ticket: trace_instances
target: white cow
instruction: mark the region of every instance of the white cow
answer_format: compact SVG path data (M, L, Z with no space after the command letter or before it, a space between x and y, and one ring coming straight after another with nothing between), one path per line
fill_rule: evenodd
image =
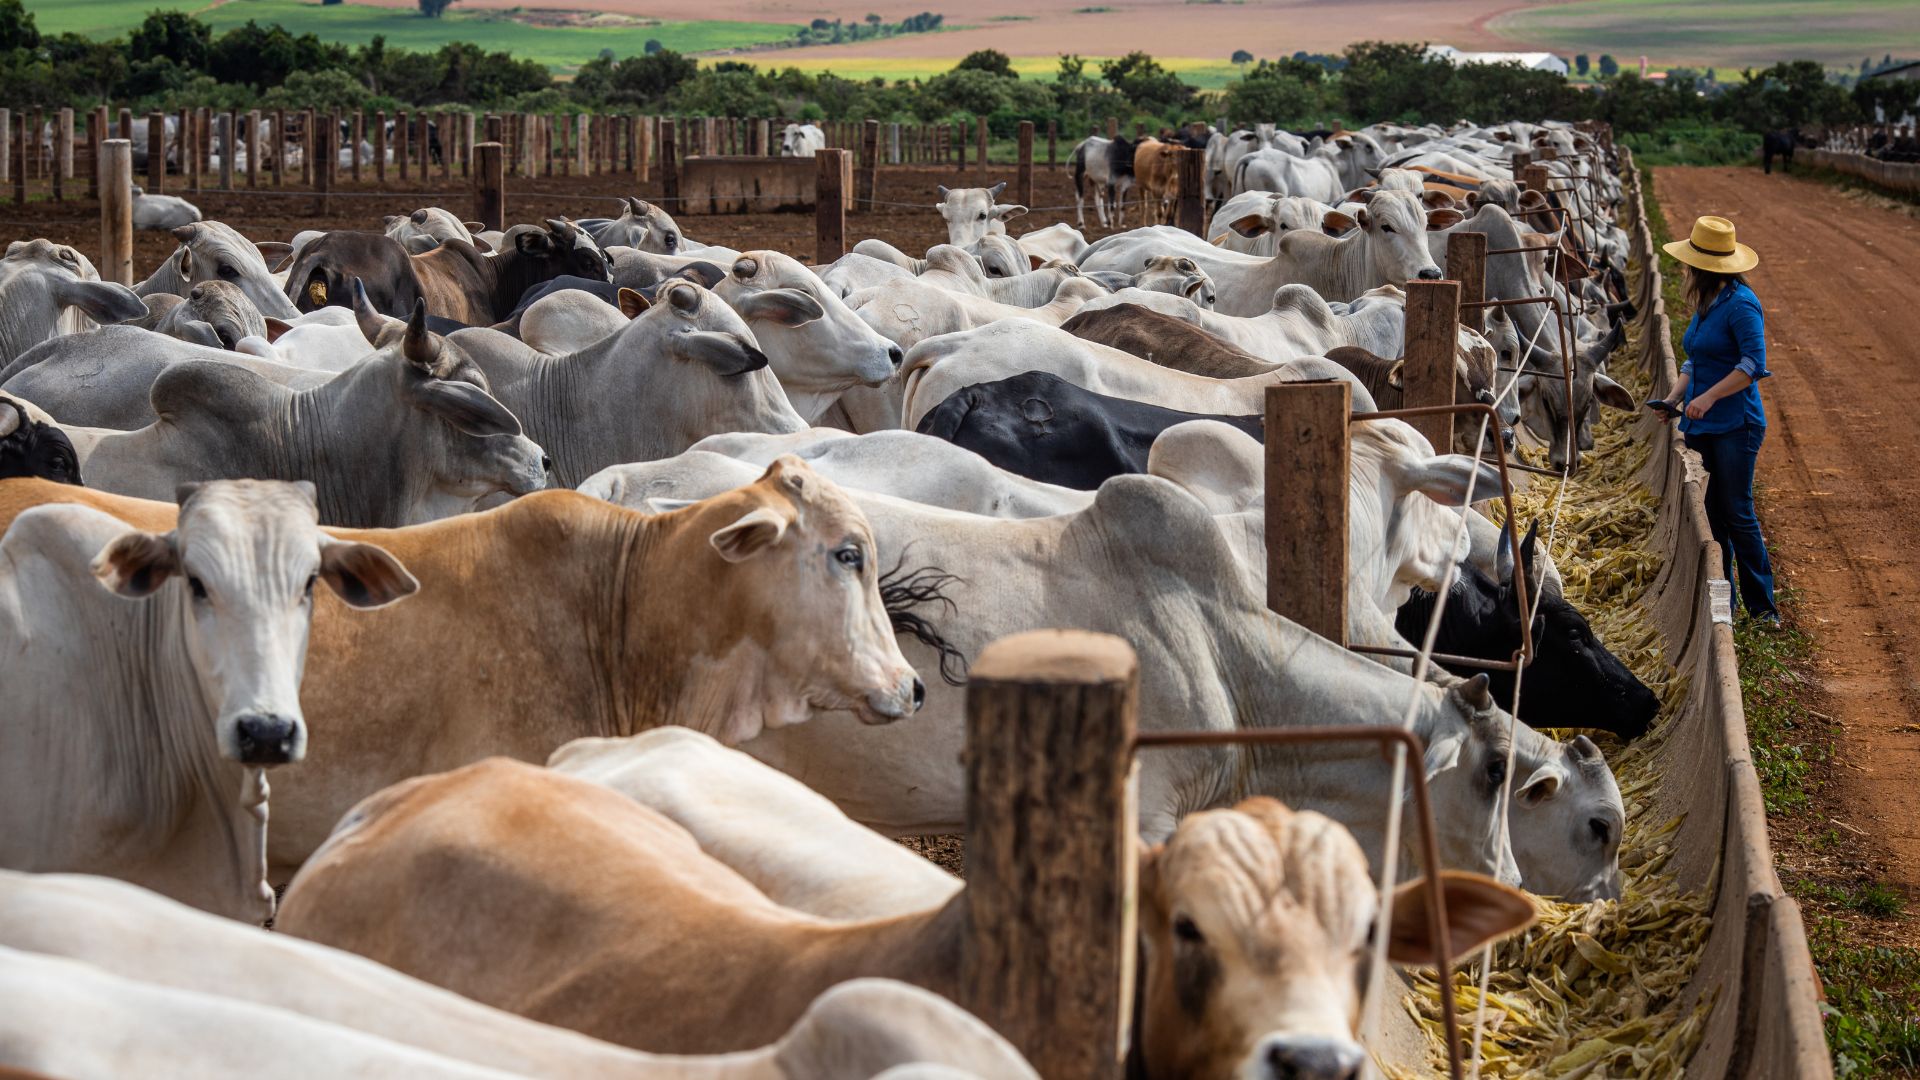
M1325 231L1327 215L1335 210L1334 206L1306 196L1284 195L1269 191L1254 190L1238 193L1217 207L1208 227L1207 238L1209 242L1228 250L1271 257L1280 238L1293 231Z
M965 248L990 234L1006 234L1006 221L1025 215L1028 211L1027 207L1016 204L996 204L994 199L1006 189L1006 182L1001 182L987 188L948 188L940 184L936 190L941 200L934 206L945 221L948 229L948 243Z
M163 291L184 297L192 284L209 280L225 280L239 287L265 317L291 320L300 314L267 267L293 252L292 245L274 242L255 243L222 222L205 221L173 229L174 234L182 243L149 277L134 287L141 296Z
M161 194L153 195L146 194L141 186L135 185L132 189L133 204L132 221L134 228L145 230L171 230L202 221L202 212L194 205L181 197Z
M1004 319L1021 318L1056 327L1070 318L1089 300L1108 295L1104 288L1083 276L1062 279L1052 301L1037 307L1018 307L968 293L957 292L926 283L922 278L894 281L853 293L845 299L848 306L876 331L905 350L931 337L982 327Z
M825 133L815 124L787 124L782 132L781 157L815 157L818 151L826 147Z
M801 262L777 251L759 250L743 252L713 291L746 320L794 409L809 423L819 418L844 391L857 386L877 387L889 381L903 358L903 351L864 323L833 290Z
M147 316L147 307L127 286L99 281L92 267L76 249L44 239L11 242L0 262L0 368L29 349L53 337L91 327L96 323L120 323Z
M0 768L0 865L16 869L98 872L134 881L208 910L257 923L272 914L273 894L265 880L267 789L263 768L300 761L307 737L298 696L315 584L322 581L352 607L377 608L410 595L418 584L394 558L375 545L335 540L318 530L313 486L237 480L183 488L177 528L166 535L143 532L91 507L56 503L23 511L0 539L0 631L13 673L0 707L8 749Z
M479 223L467 223L449 211L438 207L418 208L407 215L387 215L383 221L386 235L398 241L410 254L421 254L434 249L449 240L458 239L470 244L474 242L474 232L485 228Z

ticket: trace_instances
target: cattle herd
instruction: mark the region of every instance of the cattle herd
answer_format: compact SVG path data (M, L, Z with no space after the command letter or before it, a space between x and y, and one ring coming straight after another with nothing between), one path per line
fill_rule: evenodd
M1210 140L1210 238L1151 223L1092 242L1064 223L1014 236L1002 186L933 192L950 240L917 256L870 238L830 265L697 243L661 207L627 198L616 215L482 229L436 206L351 231L255 238L214 220L179 226L175 251L135 288L103 282L85 255L41 238L9 245L0 279L0 1064L59 1078L154 1076L993 1078L1034 1075L1012 1044L952 1002L968 912L964 881L891 838L963 831L966 674L988 643L1039 627L1115 634L1138 655L1138 725L1149 732L1407 723L1422 741L1457 956L1532 922L1535 894L1580 903L1618 896L1625 805L1599 745L1575 727L1630 741L1649 730L1660 703L1595 637L1534 534L1519 544L1475 507L1501 489L1495 457L1527 444L1555 473L1576 466L1598 409L1634 406L1604 370L1628 308L1610 148L1568 124L1514 123L1293 134L1265 125ZM1278 750L1207 746L1139 758L1139 961L1132 1054L1146 1077L1345 1079L1369 1069L1358 1026L1370 954L1423 964L1437 948L1414 904L1379 911L1376 879L1416 866L1385 758L1304 743ZM1407 282L1440 278L1450 236L1486 234L1488 298L1557 302L1496 307L1455 341L1455 398L1496 407L1438 448L1400 419L1351 427L1347 642L1413 649L1438 611L1439 652L1505 660L1530 628L1538 656L1525 683L1350 651L1268 611L1262 400L1275 383L1343 380L1358 414L1401 404ZM1072 160L1102 222L1118 219L1145 148L1089 138ZM1545 194L1509 180L1516 151L1539 153L1556 184Z

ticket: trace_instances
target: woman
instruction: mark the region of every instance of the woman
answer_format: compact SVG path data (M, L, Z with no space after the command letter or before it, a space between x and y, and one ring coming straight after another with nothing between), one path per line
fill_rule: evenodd
M1682 341L1687 358L1668 404L1679 415L1687 446L1701 456L1709 477L1705 500L1711 531L1722 552L1724 576L1738 583L1737 599L1754 619L1778 624L1770 560L1755 512L1752 487L1756 460L1766 432L1766 420L1757 382L1767 376L1763 309L1741 275L1757 266L1758 256L1750 247L1736 242L1734 225L1723 217L1703 216L1694 223L1690 238L1665 245L1664 250L1684 265L1684 290L1694 312Z

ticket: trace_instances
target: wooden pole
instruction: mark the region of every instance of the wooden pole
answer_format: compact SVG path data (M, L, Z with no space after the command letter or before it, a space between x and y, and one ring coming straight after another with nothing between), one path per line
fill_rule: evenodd
M152 111L149 115L147 169L147 182L144 189L147 194L160 194L164 192L165 163L165 145L164 141L166 114Z
M1468 306L1485 300L1485 270L1488 246L1488 239L1485 233L1455 232L1448 235L1446 277L1460 283L1460 323L1477 332L1484 332L1484 309Z
M351 125L350 176L353 183L357 186L363 181L363 144L365 136L365 119L363 110L355 109L352 115Z
M1035 128L1033 121L1022 121L1018 124L1016 178L1014 188L1014 201L1029 208L1033 205L1034 177L1033 147Z
M859 165L856 175L856 196L858 209L872 211L877 187L877 173L880 125L879 121L868 119L863 122L861 132Z
M443 180L451 179L455 143L454 124L450 123L450 114L445 111L438 113L436 127L429 137L430 148L433 136L437 134L440 145L440 175Z
M327 125L324 130L318 129L311 132L309 142L314 157L315 197L313 206L315 215L323 217L331 214L330 196L333 175L337 164L337 154L333 148L337 126Z
M411 116L406 110L396 111L395 143L397 148L397 160L398 178L403 184L408 180L412 159Z
M96 200L100 198L101 175L102 162L101 155L101 147L106 120L105 107L100 107L90 112L87 117L89 174L88 197Z
M901 125L895 122L888 125L888 149L887 162L891 165L902 164L902 138Z
M1405 344L1403 367L1404 406L1411 409L1454 404L1456 355L1461 287L1457 281L1406 281ZM1411 418L1408 422L1431 442L1436 453L1451 453L1453 415L1443 414Z
M596 160L597 148L596 141L597 129L596 118L589 114L583 112L575 120L575 149L579 174L584 177L593 175L596 170Z
M284 186L286 172L288 137L286 122L286 110L276 109L273 114L270 154L275 187Z
M1205 236L1206 228L1204 208L1204 169L1205 151L1176 145L1178 190L1175 225L1198 236Z
M386 182L388 150L387 115L383 109L375 112L373 139L373 152L376 184L383 187Z
M221 153L220 177L219 184L222 191L234 191L235 160L237 155L235 116L232 110L223 110L218 117L219 136Z
M1532 164L1533 159L1531 154L1527 152L1516 152L1512 157L1512 178L1517 181L1522 180L1526 169Z
M103 280L129 286L133 285L132 168L131 141L124 139L111 139L102 141L100 162L101 190L101 232L102 260L98 268Z
M132 109L123 106L118 112L118 123L119 137L131 142L133 138L133 122Z
M475 217L486 229L496 231L504 229L505 213L505 153L503 145L495 140L478 144L472 148L474 157Z
M1047 166L1050 172L1057 169L1057 121L1050 119L1047 126Z
M13 172L14 204L23 208L28 200L28 170L27 163L31 160L28 137L30 123L29 114L22 109L15 117L13 137L13 156L17 164Z
M671 119L663 118L660 124L660 167L663 196L668 205L670 213L681 213L683 208L679 205L678 170L675 151L676 126Z
M60 179L74 179L74 110L70 107L63 107L57 110L55 131L56 177Z
M423 185L429 180L431 165L430 139L431 133L429 124L430 116L426 111L420 111L415 114L414 120L417 126L415 134L417 141L416 146L419 178Z
M470 177L474 146L477 141L476 137L479 118L477 113L469 112L462 115L463 119L457 122L462 129L460 160L462 178Z
M952 126L951 139L951 148L956 156L955 161L957 171L964 172L966 168L967 146L965 128L957 123Z
M1350 384L1332 380L1269 385L1265 401L1265 536L1268 562L1267 601L1271 610L1336 643L1345 644L1347 589Z
M978 171L983 183L987 177L989 165L989 135L987 119L983 117L976 117L976 139Z
M848 151L837 149L823 149L816 156L816 235L815 264L827 264L846 254L846 202L845 173Z
M36 106L32 112L32 120L27 143L28 160L32 163L30 179L43 179L47 177L48 171L42 140L46 128L44 108Z
M1136 933L1137 850L1131 746L1136 726L1138 663L1132 648L1118 637L1081 631L1037 630L997 640L981 651L969 673L966 701L966 910L956 1002L1008 1038L1043 1077L1110 1078L1121 1075L1130 1024Z
M209 168L211 139L210 109L201 106L192 112L191 165L191 189L196 192L203 190Z
M263 125L261 110L253 109L248 112L248 130L246 140L248 166L247 164L248 187L258 189L261 157L261 133Z
M301 178L303 183L313 185L317 158L314 152L313 139L317 126L315 109L310 107L301 112L302 128L301 144L302 156Z
M1119 120L1115 117L1109 116L1106 120L1106 137L1109 139L1117 138L1119 133Z
M1524 189L1539 192L1544 196L1551 194L1549 190L1551 175L1546 166L1542 164L1533 164L1526 167L1521 176L1522 185Z
M0 183L10 182L13 171L17 168L24 169L24 163L14 161L12 151L12 135L13 127L11 108L0 108Z

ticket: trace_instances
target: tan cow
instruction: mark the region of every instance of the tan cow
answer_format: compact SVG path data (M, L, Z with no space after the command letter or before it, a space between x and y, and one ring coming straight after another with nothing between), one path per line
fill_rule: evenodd
M354 803L391 783L498 754L539 762L574 737L626 734L671 722L696 727L732 744L808 717L813 709L846 709L875 724L909 716L923 699L925 688L901 654L880 596L872 530L846 495L793 457L776 460L757 483L665 516L649 516L568 491L539 492L493 511L397 530L336 530L336 537L374 541L400 558L421 584L421 595L391 610L344 618L335 600L317 601L302 701L312 737L300 776L276 783L269 852L276 880L291 874ZM91 503L146 528L163 528L172 508L39 481L0 481L0 528L24 507L41 501Z
M1149 224L1169 223L1172 219L1174 201L1178 194L1178 156L1179 144L1163 142L1150 136L1137 141L1134 150L1134 166L1135 188L1139 195L1144 220Z
M895 978L953 995L968 912L965 890L941 906L863 921L831 921L778 905L671 821L597 783L498 759L395 786L363 802L292 882L278 926L289 933L354 951L482 1002L640 1049L701 1054L759 1045L785 1029L823 988L856 975ZM1194 815L1165 845L1145 851L1141 864L1143 931L1149 935L1143 1048L1154 1077L1343 1076L1347 1073L1242 1071L1243 1063L1306 1062L1337 1037L1350 1047L1360 969L1374 908L1366 860L1352 836L1316 814L1292 814L1270 799L1254 799L1235 809ZM1534 909L1523 894L1469 875L1448 875L1449 909L1465 946L1531 922ZM1409 905L1394 921L1394 957L1424 959L1427 941L1417 909Z
M652 1056L489 1008L346 952L201 913L124 882L81 875L0 873L0 1011L0 1068L26 1064L67 1080L161 1076L170 1054L181 1065L169 1074L205 1080L240 1080L270 1073L276 1077L467 1076L483 1065L491 1076L565 1077L569 1080L865 1080L898 1066L940 1065L988 1080L1033 1076L1016 1051L981 1022L927 991L880 979L845 982L821 995L778 1041L743 1054L709 1058ZM209 1039L189 1031L206 1023L225 1026Z

